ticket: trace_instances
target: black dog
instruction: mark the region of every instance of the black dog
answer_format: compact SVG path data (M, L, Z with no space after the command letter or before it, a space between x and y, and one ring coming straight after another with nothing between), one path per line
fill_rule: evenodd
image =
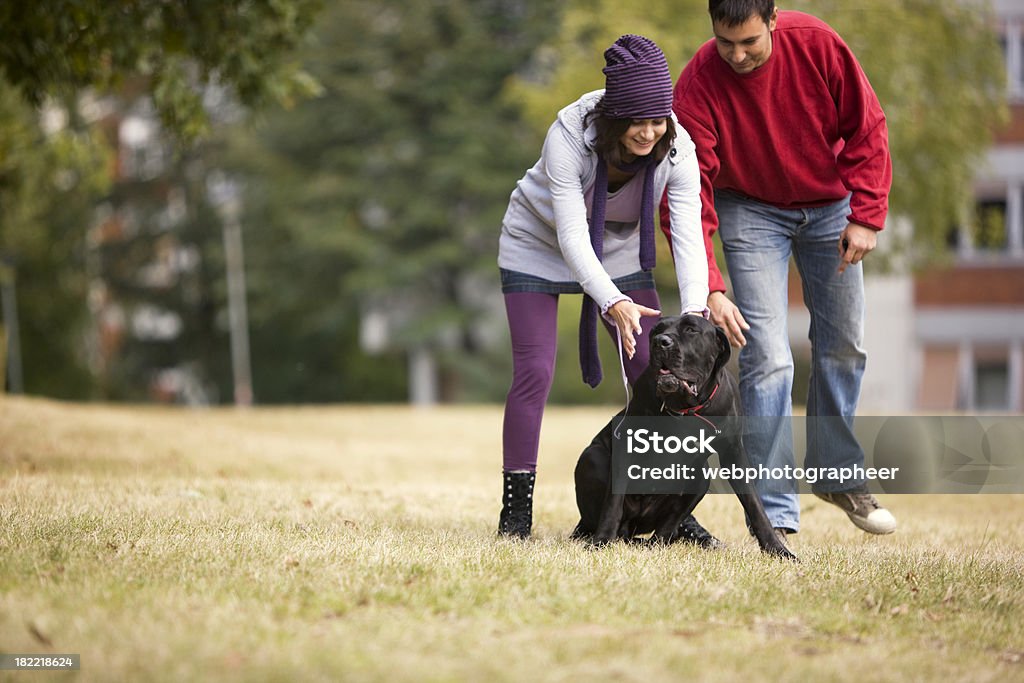
M696 493L664 495L644 494L612 494L611 479L613 431L623 416L685 415L738 416L738 391L735 379L724 367L732 354L725 333L699 315L662 319L650 334L650 364L635 384L633 397L627 406L602 429L580 456L575 471L576 497L581 519L572 536L600 544L619 538L629 540L638 535L653 532L652 540L669 543L679 539L680 526L707 492L710 482L704 480L697 483ZM752 483L733 478L730 482L746 514L750 527L763 552L790 559L796 559L774 532ZM748 463L740 435L719 438L721 465L747 467Z

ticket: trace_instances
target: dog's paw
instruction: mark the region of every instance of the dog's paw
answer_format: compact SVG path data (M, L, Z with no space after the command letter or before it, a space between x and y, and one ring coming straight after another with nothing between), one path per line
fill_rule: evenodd
M795 555L783 544L779 543L778 545L773 545L763 549L763 552L769 555L779 558L799 563L800 562L799 558Z

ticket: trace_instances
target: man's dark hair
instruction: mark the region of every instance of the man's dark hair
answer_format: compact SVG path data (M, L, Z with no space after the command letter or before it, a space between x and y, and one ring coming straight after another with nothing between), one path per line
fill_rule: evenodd
M621 166L625 163L622 157L624 149L619 140L632 123L634 119L615 119L604 117L597 113L600 108L599 106L588 115L587 126L592 122L595 127L595 148L605 160L616 166ZM655 163L660 163L672 149L676 135L676 129L671 116L666 116L667 125L665 134L654 147L650 154L655 159Z
M764 20L765 24L769 24L775 8L774 0L709 0L709 11L713 23L721 23L728 27L738 26L744 23L754 16L759 16Z

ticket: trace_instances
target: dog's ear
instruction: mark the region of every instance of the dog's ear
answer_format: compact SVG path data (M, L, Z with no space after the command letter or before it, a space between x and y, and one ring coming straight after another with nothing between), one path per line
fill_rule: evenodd
M731 357L731 346L727 336L722 328L716 326L715 328L717 341L719 348L719 357L717 362L724 366L728 362Z
M715 329L718 352L712 372L712 377L716 376L719 371L727 364L731 357L731 347L728 339L723 329L715 325Z

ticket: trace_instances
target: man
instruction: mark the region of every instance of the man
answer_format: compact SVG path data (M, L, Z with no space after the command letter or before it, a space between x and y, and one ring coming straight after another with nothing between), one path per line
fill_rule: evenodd
M696 144L701 174L702 217L709 267L711 320L725 329L733 345L743 347L739 357L741 397L746 415L780 418L791 415L793 364L786 322L788 265L792 255L802 278L804 299L811 315L812 366L807 402L808 426L807 467L847 467L864 464L864 455L851 430L866 356L862 348L864 301L862 259L873 250L887 214L891 169L885 118L873 89L849 48L835 31L819 19L794 11L777 11L772 0L709 0L714 38L700 49L681 74L674 89L674 111ZM823 481L814 486L815 495L843 509L855 525L871 534L894 532L897 522L868 492L863 482ZM792 431L787 419L768 420L768 429L747 439L753 461L775 467L793 463ZM799 531L799 504L793 483L763 482L758 486L769 518L781 537ZM710 236L720 234L736 303L726 298L723 278L716 265Z

